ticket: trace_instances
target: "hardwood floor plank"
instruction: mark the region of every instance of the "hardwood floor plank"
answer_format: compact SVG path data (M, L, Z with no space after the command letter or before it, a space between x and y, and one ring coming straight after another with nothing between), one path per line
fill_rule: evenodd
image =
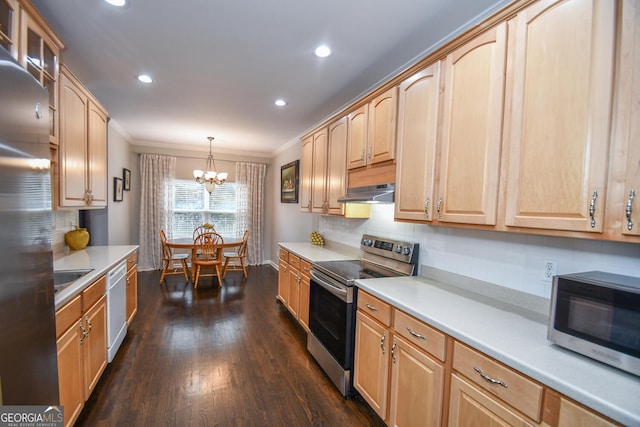
M138 312L114 361L109 365L77 421L76 426L361 426L382 426L380 419L359 399L344 399L306 350L306 335L281 304L276 302L277 272L269 266L250 267L248 279L242 279L242 273L230 272L220 288L209 277L202 280L197 290L181 282L179 276L170 276L165 285L158 285L159 272L142 272L138 273L139 303Z

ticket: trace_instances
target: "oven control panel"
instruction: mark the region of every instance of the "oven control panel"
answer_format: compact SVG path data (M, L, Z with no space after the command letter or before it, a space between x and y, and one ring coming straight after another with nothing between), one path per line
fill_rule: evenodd
M365 253L369 253L396 260L406 263L410 263L417 262L418 249L419 245L417 244L399 241L364 234L361 240L361 248Z

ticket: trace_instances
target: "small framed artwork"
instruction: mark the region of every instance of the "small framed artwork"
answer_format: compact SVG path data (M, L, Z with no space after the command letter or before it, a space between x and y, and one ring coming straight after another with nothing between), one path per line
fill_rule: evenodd
M114 200L115 202L119 202L123 201L123 179L118 177L114 177Z
M298 203L299 176L299 160L296 160L281 167L281 203Z
M131 172L129 169L123 168L123 181L124 179L123 187L124 191L130 191L131 187Z

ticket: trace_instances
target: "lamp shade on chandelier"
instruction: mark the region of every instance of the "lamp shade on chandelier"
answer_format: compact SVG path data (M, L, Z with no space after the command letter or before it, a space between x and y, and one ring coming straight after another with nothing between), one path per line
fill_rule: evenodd
M218 172L215 163L211 150L211 144L215 137L206 137L209 141L209 155L207 158L206 165L204 171L197 169L192 172L197 183L205 185L206 190L210 193L214 191L217 185L222 185L226 180L228 173L222 172Z

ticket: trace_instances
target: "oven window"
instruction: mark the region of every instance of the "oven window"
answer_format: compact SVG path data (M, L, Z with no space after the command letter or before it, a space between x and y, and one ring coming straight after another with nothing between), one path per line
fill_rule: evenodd
M353 321L353 304L344 302L337 297L326 290L312 280L310 286L310 311L309 324L310 330L336 360L344 369L351 369L351 360L354 322Z

